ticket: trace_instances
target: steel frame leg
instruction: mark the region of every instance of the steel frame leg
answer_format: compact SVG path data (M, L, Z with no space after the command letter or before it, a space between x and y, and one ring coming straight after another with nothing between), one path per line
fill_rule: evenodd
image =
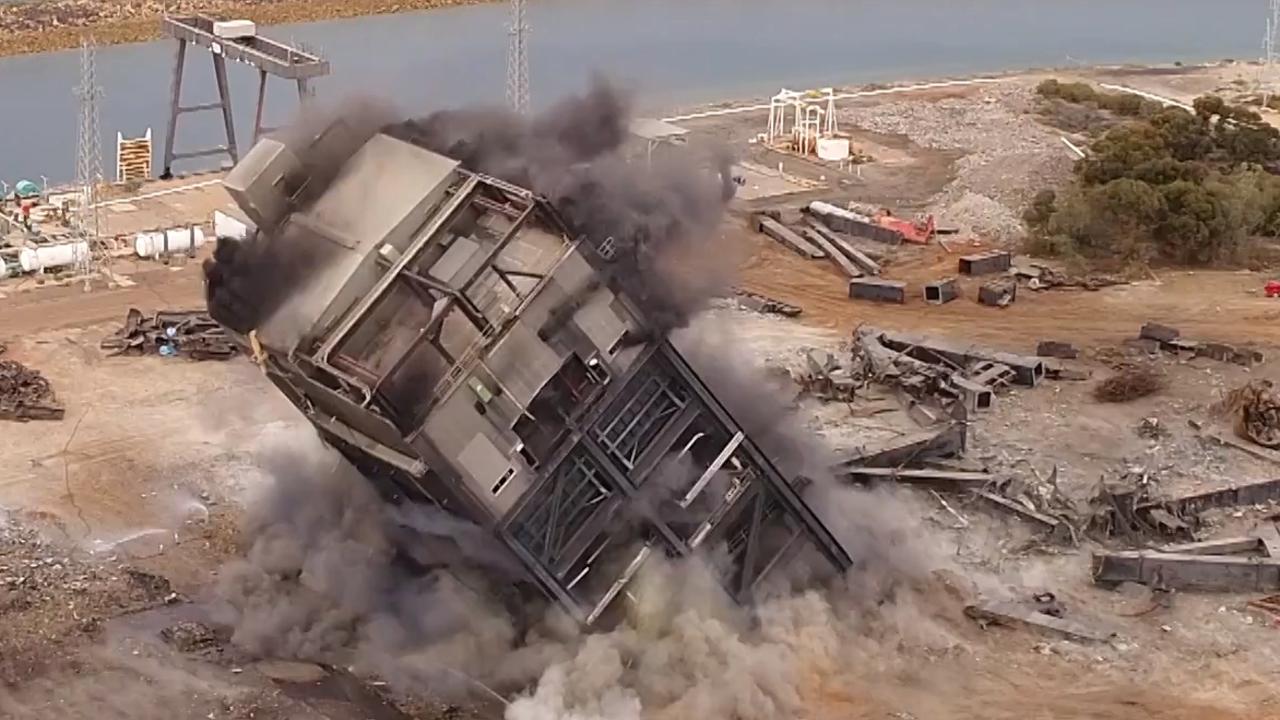
M233 163L238 163L239 155L235 138L234 120L232 110L230 93L227 79L225 58L219 53L212 54L215 76L222 108L222 112L227 141L227 149Z
M172 177L171 167L174 160L174 146L178 117L180 113L180 102L182 78L184 69L187 40L177 40L175 60L171 83L171 93L170 114L168 120L164 151L163 171L160 179L168 179Z
M264 113L267 80L268 76L265 70L259 70L259 83L253 135L253 142L257 143L263 131L262 121Z

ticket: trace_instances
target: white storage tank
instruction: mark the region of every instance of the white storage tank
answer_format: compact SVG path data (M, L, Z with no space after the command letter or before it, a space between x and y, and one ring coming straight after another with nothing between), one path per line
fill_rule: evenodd
M871 218L865 215L858 213L821 201L814 201L810 203L809 208L815 214L835 217L847 220L852 220L866 223L871 222Z
M842 161L846 159L850 156L851 146L849 138L844 138L833 137L829 138L819 138L817 142L817 154L820 159L828 161Z
M193 226L188 228L178 228L165 231L144 232L136 234L134 243L136 255L141 258L155 258L172 253L186 252L202 246L206 240L202 228L198 226Z
M19 265L24 272L39 272L47 269L71 266L76 264L77 260L88 258L90 253L89 244L85 241L74 241L69 242L22 248L19 254Z
M3 258L0 258L0 279L6 278L8 275L8 267L5 262Z

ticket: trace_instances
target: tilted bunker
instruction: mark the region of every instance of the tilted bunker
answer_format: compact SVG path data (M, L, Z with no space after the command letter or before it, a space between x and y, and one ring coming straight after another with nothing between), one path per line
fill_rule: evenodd
M552 206L527 190L462 168L458 162L384 133L375 133L341 164L321 192L300 203L310 179L293 148L270 138L260 141L225 179L225 186L266 242L293 234L307 237L309 269L285 299L252 330L241 335L275 385L309 418L324 439L344 455L390 499L428 502L489 529L527 569L528 580L586 626L598 625L648 558L707 552L728 591L741 602L750 598L775 568L802 552L814 555L839 572L850 566L850 557L802 498L804 479L784 477L664 334L652 330L641 310L610 280L611 238L572 238ZM317 144L342 128L330 127L313 137Z

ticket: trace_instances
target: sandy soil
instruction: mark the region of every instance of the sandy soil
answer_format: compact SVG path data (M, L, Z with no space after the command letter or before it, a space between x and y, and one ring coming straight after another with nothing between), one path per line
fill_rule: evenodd
M145 41L160 37L160 19L166 13L175 15L204 14L226 18L249 19L263 25L301 22L421 10L454 5L473 4L487 0L358 0L343 2L332 0L180 0L173 2L118 0L36 0L35 2L0 3L0 56L55 51L79 46L82 36L91 32L98 43L106 45Z

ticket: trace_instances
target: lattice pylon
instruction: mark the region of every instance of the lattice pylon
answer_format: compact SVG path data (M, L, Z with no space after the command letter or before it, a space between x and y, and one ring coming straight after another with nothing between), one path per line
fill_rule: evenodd
M105 249L100 237L100 218L98 189L103 182L99 112L99 101L103 93L96 80L96 47L93 37L81 39L81 73L80 84L74 91L80 102L77 144L77 186L79 190L79 203L74 220L74 227L79 238L87 243L89 251L76 258L76 272L87 275L102 265L105 260Z
M528 111L529 100L528 53L528 38L529 28L526 18L526 0L511 0L511 23L509 29L509 40L507 86L507 100L514 111L522 114Z

